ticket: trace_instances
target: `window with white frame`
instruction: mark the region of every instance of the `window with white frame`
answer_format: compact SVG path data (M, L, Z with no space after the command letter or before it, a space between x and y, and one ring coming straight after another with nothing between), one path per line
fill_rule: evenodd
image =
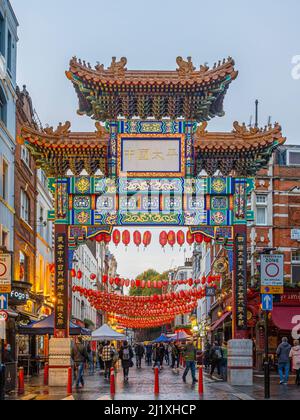
M256 197L256 224L259 226L266 226L268 221L267 213L268 207L268 195L266 194L257 194Z
M21 190L21 210L20 215L23 220L27 223L30 224L30 201L28 196L26 192L22 189Z
M287 165L290 166L300 166L300 150L294 150L290 149L292 150L288 150L287 155Z
M21 151L21 158L24 163L29 167L30 167L30 153L28 149L24 146L22 146Z

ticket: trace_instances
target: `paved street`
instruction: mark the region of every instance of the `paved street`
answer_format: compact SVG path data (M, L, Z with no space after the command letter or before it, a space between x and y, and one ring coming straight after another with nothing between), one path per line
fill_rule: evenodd
M116 380L116 395L115 400L154 400L154 375L151 368L146 367L139 371L135 368L131 369L130 374L130 380L129 384L124 384L121 370L117 375ZM212 380L205 375L205 390L203 400L247 400L251 399L260 400L264 400L263 378L259 375L255 375L255 385L252 387L232 387L226 383L216 379ZM168 367L160 375L160 396L156 399L161 401L176 400L199 400L198 389L198 385L192 387L190 377L187 384L182 383L182 369L179 375L172 372ZM86 383L85 388L73 393L74 400L111 400L109 383L98 372L93 376L86 375ZM42 385L42 377L31 380L27 385L25 395L19 398L17 395L11 395L8 399L12 400L17 399L34 400L60 400L67 397L65 388L49 388ZM300 389L293 385L294 378L291 378L289 386L279 386L277 377L273 376L272 381L271 393L274 400L299 400L300 394Z

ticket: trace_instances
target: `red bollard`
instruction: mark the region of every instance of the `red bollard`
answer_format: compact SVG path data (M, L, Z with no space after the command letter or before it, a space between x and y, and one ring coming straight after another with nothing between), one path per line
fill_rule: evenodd
M24 375L24 369L23 367L19 369L18 380L18 393L19 395L23 395L25 392Z
M115 382L115 372L114 368L111 368L110 373L110 392L112 397L114 397L116 393Z
M50 364L46 363L44 369L44 386L48 386L49 382L49 365Z
M155 367L155 378L154 393L157 397L158 396L160 392L159 381L159 368L157 367Z
M69 369L68 367L68 377L67 390L67 394L70 395L72 394L73 375L73 371L71 366Z
M199 395L202 396L203 396L204 392L204 388L203 373L203 367L202 364L199 368Z

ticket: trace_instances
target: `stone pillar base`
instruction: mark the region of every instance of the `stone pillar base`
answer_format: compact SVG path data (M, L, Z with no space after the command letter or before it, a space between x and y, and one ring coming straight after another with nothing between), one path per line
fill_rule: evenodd
M231 340L228 344L228 383L233 386L253 386L253 342L250 340Z
M68 381L68 370L71 365L71 357L72 339L62 339L52 338L49 343L49 387L67 387Z

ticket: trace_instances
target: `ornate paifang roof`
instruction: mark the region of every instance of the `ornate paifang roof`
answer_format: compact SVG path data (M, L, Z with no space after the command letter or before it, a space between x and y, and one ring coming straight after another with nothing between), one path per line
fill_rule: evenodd
M198 129L195 138L196 166L197 174L204 170L212 177L219 169L223 175L228 175L234 172L239 176L253 176L263 167L267 165L274 150L279 146L285 143L286 139L282 135L282 130L280 125L276 123L274 126L269 126L262 129L254 127L248 129L245 124L241 125L237 122L234 122L234 130L230 133L216 133L206 131L207 123L203 123Z
M53 177L66 175L67 171L71 170L74 175L79 175L85 169L89 175L93 175L99 170L105 175L107 175L107 165L108 143L109 133L98 123L96 123L96 131L89 133L78 133L70 131L71 123L67 121L64 125L60 124L55 131L51 126L42 130L44 131L38 131L32 128L26 126L22 128L21 135L18 139L20 144L25 144L30 150L36 162L37 166L43 169L48 176Z
M74 57L70 63L70 69L66 74L73 84L79 99L79 114L85 114L99 121L115 120L119 117L131 118L136 117L143 119L154 117L159 120L166 116L174 120L181 117L199 122L207 121L216 116L224 116L223 101L230 83L237 77L238 73L234 68L234 60L230 57L226 60L220 61L211 68L204 64L197 70L194 66L190 57L185 61L182 57L177 58L178 70L170 71L136 71L126 70L127 58L122 58L118 62L114 56L110 66L106 69L100 63L93 69L90 65Z

